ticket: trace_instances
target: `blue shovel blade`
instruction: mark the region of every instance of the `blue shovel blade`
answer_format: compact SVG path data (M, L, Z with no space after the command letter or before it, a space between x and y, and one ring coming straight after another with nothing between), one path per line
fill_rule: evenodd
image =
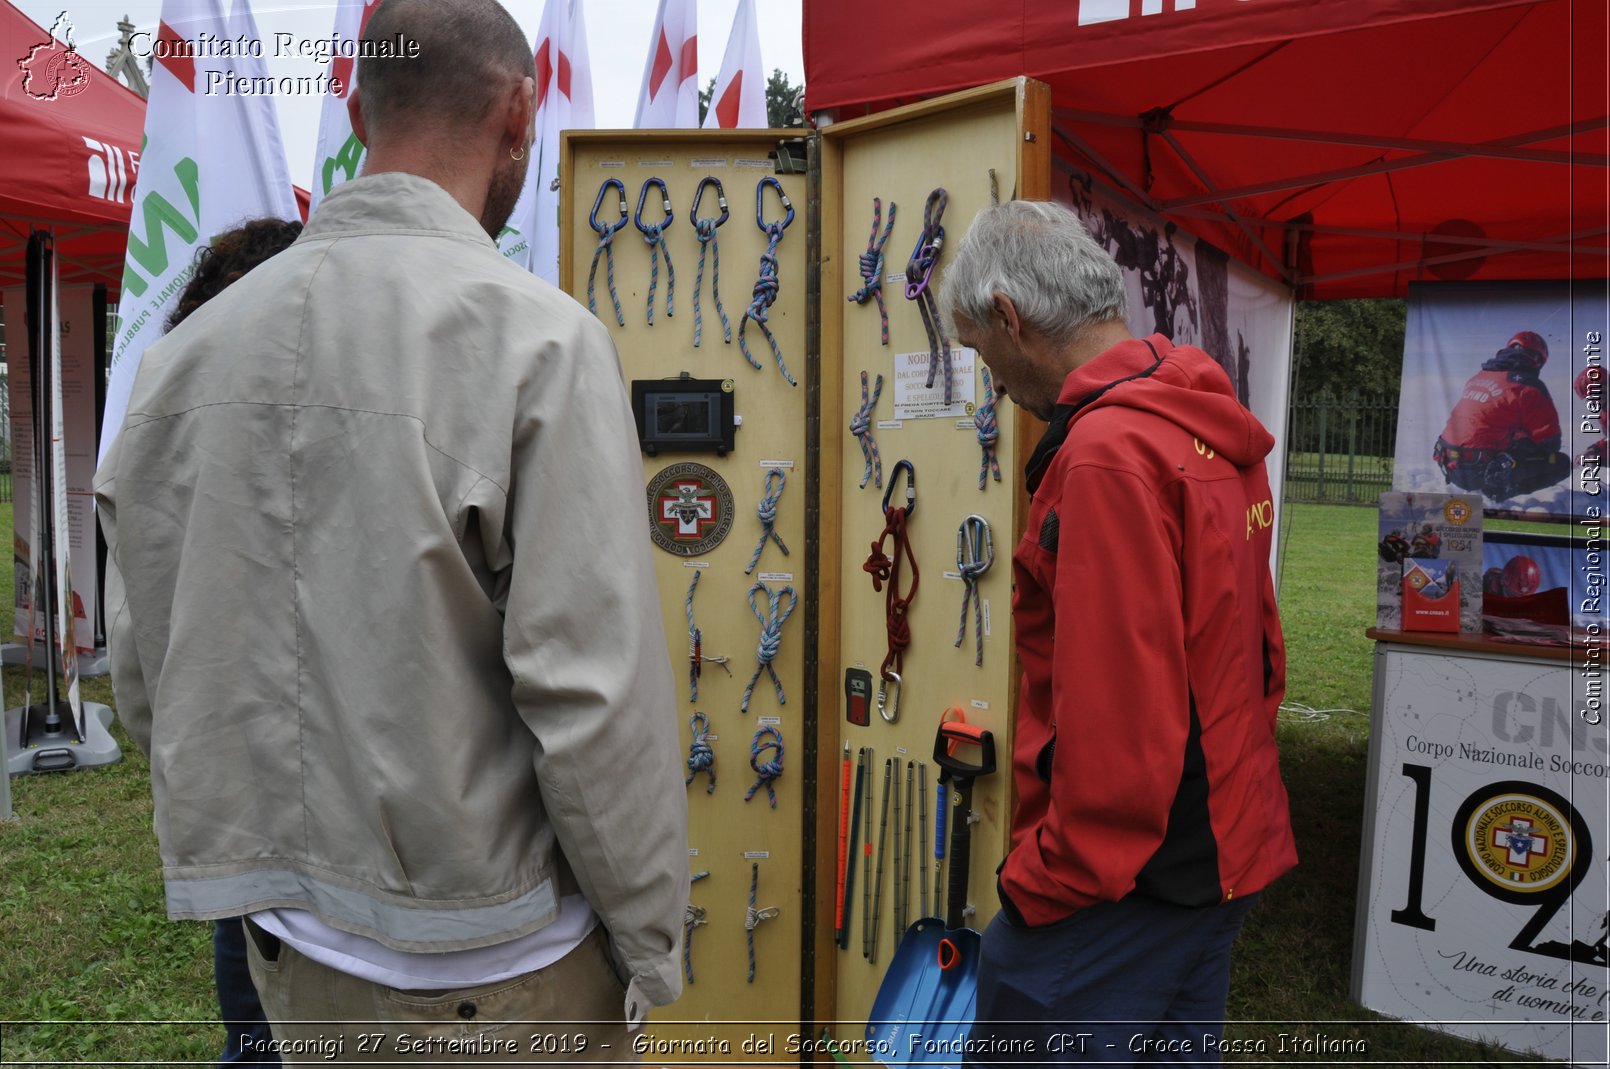
M970 1033L975 1011L977 976L981 936L970 929L948 929L938 917L920 918L907 929L875 998L866 1034L872 1057L883 1066L928 1065L961 1069L965 1038ZM941 952L950 963L947 969L942 963Z

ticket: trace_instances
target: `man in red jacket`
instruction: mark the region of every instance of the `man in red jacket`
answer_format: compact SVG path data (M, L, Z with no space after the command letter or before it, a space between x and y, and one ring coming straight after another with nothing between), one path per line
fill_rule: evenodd
M1465 490L1479 491L1490 501L1500 501L1551 486L1567 476L1571 459L1561 451L1562 430L1557 410L1539 373L1549 357L1546 341L1533 331L1520 331L1468 380L1432 452L1448 483Z
M1000 912L984 935L971 1054L975 1059L1152 1062L1161 1057L1217 1065L1232 943L1259 892L1297 861L1275 741L1276 714L1284 693L1285 653L1269 569L1274 508L1263 461L1274 439L1236 399L1228 376L1206 353L1156 334L1136 340L1124 325L1124 286L1117 267L1071 212L1055 204L1019 201L988 209L975 219L944 279L943 299L961 337L990 368L998 391L1050 425L1028 465L1029 520L1014 555L1014 616L1023 675L1015 725L1011 849L999 871Z

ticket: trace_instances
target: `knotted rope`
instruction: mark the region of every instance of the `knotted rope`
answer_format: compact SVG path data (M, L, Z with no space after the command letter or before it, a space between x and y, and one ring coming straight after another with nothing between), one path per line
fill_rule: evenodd
M786 705L783 687L772 663L780 648L782 627L797 606L797 597L793 587L785 585L773 593L764 582L758 581L750 588L748 596L750 607L762 625L757 651L757 667L744 691L740 707L742 712L748 711L753 692L762 672L769 672L779 705ZM768 608L764 611L757 605L755 595L759 591L767 595ZM788 600L785 608L782 603L785 594Z
M690 785L699 772L707 773L709 780L706 794L713 793L716 785L716 779L713 767L714 758L713 750L708 741L708 718L703 712L695 712L690 721L692 737L687 765L689 773L684 786Z
M868 388L868 372L863 370L860 375L862 405L850 422L849 429L859 442L867 465L858 487L864 488L869 480L874 480L876 487L881 489L883 485L883 473L881 459L873 433L872 415L880 397L884 380L881 374L877 375L875 385L869 397Z
M985 366L982 370L985 399L975 410L974 420L982 455L977 489L983 491L986 487L987 475L992 474L994 481L1000 482L1001 474L996 449L999 433L996 411L998 398L994 390L989 369Z
M698 686L702 673L702 664L706 661L720 665L730 676L730 669L726 666L729 658L725 656L704 655L702 651L702 632L694 623L693 600L702 572L696 570L685 600L685 607L688 624L689 637L690 685L690 702L698 702Z
M651 282L647 292L647 323L652 326L654 322L654 302L659 276L659 259L663 253L668 277L666 304L666 317L674 316L674 294L675 276L668 246L664 240L664 230L673 222L674 214L665 183L662 179L651 177L645 181L641 191L634 222L651 251ZM649 189L658 187L662 198L664 216L658 223L644 224L643 213Z
M847 300L862 305L870 298L874 299L880 314L881 332L881 345L889 345L889 329L886 305L882 289L885 260L884 247L890 236L895 220L897 205L891 200L887 223L879 237L881 218L881 199L874 196L874 213L867 251L859 256L859 267L864 285Z
M618 179L609 178L600 186L589 221L591 226L599 235L599 244L595 252L589 274L587 291L589 311L596 316L595 281L599 258L603 256L606 260L608 286L616 314L618 325L624 327L624 318L615 284L612 242L615 234L627 224L629 220L624 184ZM620 215L618 222L611 224L599 222L599 215L605 196L612 188L617 192Z
M775 530L778 505L786 482L785 472L778 468L770 468L766 473L763 486L763 495L756 512L764 529L745 571L746 575L753 572L768 541L774 541L785 556L791 555L789 549Z
M758 370L762 366L749 351L745 337L746 322L755 321L769 344L777 364L785 379L791 385L798 384L786 367L778 344L767 324L769 309L776 299L778 291L776 250L784 229L776 223L765 227L768 237L768 248L761 256L759 275L754 288L752 301L741 320L738 335L740 349L752 367Z
M757 730L752 740L750 763L758 778L745 794L744 801L749 801L760 788L764 786L772 809L776 808L776 796L772 785L783 773L784 746L780 734L774 725L766 725ZM761 755L769 750L775 751L775 757L768 761L761 761Z
M699 347L702 336L702 312L700 302L700 294L707 247L711 255L712 265L712 295L723 326L724 340L729 344L732 339L732 331L719 294L719 247L716 233L717 225L712 219L695 220L695 227L700 245L700 252L693 299L695 328L693 346Z
M694 905L690 902L686 905L684 923L684 937L683 958L685 974L688 983L694 983L694 978L691 965L691 939L694 929L708 923L706 908ZM709 876L709 871L702 871L691 875L690 884Z
M952 403L953 386L951 380L952 355L934 294L929 287L930 278L942 250L945 233L941 220L948 200L946 189L939 187L931 192L925 204L923 228L907 266L906 298L917 302L930 346L930 363L926 386L931 388L942 363L945 379L943 401L947 406Z
M784 363L780 348L767 323L770 308L779 293L777 249L786 228L793 220L794 210L776 178L768 176L757 185L756 212L757 226L768 236L768 245L760 260L759 274L753 292L752 301L741 320L738 335L740 350L753 368L760 369L761 365L750 352L745 337L746 324L752 320L758 324L770 347L782 375L790 385L798 385ZM765 223L761 213L762 195L768 184L775 186L787 213L781 222Z
M753 983L755 974L754 930L761 922L776 918L780 912L776 906L757 910L755 905L758 886L758 861L752 864L751 884L745 919L746 938L748 951L748 982Z

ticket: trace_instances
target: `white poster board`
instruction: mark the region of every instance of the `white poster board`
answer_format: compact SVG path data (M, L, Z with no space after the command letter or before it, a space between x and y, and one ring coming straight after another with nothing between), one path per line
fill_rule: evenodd
M1610 838L1606 724L1581 690L1581 670L1566 662L1382 644L1377 651L1375 697L1354 959L1353 995L1369 1010L1577 1065L1605 1064L1610 1000L1605 924L1610 912L1604 859Z
M77 649L91 651L96 630L93 614L98 601L92 480L96 464L96 429L94 388L93 287L68 285L60 290L62 420L66 446L65 460L68 530L57 532L57 552L67 552L74 600L74 632ZM28 574L35 552L29 541L34 471L31 379L23 311L27 305L25 287L8 287L3 296L8 313L8 340L13 446L13 504L15 590L13 634L20 639L27 635L30 615ZM34 642L44 642L44 615L37 613L33 622Z

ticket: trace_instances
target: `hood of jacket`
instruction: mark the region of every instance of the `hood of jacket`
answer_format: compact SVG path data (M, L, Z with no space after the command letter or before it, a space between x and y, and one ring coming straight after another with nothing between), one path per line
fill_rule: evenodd
M1028 489L1032 495L1048 463L1074 423L1101 408L1115 405L1148 411L1174 423L1241 468L1261 461L1273 449L1274 437L1240 401L1226 372L1202 350L1192 346L1176 346L1161 334L1121 342L1070 373L1064 383L1048 429L1027 467Z

